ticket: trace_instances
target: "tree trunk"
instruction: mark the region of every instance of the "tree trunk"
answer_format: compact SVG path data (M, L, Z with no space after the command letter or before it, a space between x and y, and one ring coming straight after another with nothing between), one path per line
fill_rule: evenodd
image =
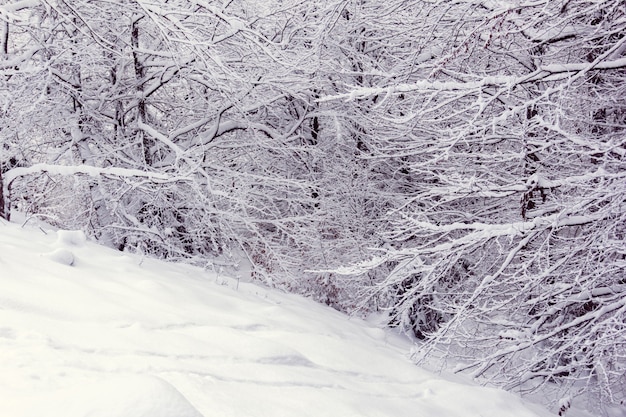
M7 204L5 207L4 185L1 169L0 172L0 218L5 218L3 219L9 220L9 209ZM7 198L6 202L8 202L8 195Z

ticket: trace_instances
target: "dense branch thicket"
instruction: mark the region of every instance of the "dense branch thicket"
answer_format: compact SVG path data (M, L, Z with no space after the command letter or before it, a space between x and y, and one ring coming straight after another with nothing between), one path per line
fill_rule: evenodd
M626 67L625 8L622 1L588 2L581 1L493 7L480 3L422 5L420 24L396 13L392 40L406 39L403 47L385 49L398 57L395 68L375 68L382 78L373 86L354 86L330 99L356 101L371 100L377 103L366 110L372 158L384 159L395 168L405 201L382 217L389 224L382 235L388 244L373 263L394 269L369 289L370 300L383 295L391 299L392 322L412 330L416 337L426 341L416 353L418 361L431 354L461 358L460 368L502 385L525 392L557 380L573 392L592 391L604 402L623 403L626 390L626 287L625 214L626 192ZM412 45L413 59L404 59L408 45Z
M243 259L252 265L255 279L313 297L346 312L387 311L390 325L401 327L416 337L415 359L450 358L479 379L522 392L555 388L554 401L583 392L606 408L626 402L626 23L626 6L622 0L568 0L528 2L364 0L266 1L103 1L23 0L0 5L0 216L7 217L16 209L68 228L81 228L110 246L219 268Z

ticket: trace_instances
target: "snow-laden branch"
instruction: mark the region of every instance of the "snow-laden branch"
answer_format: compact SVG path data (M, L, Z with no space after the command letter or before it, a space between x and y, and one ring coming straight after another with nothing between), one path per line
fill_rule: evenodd
M604 168L600 167L596 171L584 174L585 175L572 176L564 178L553 180L548 179L537 173L534 174L528 177L526 184L529 189L535 186L542 188L556 188L564 186L577 186L583 183L591 182L600 178L615 180L623 180L626 176L626 172L612 173L607 172Z
M105 176L110 176L124 178L137 177L160 181L167 181L172 179L166 174L126 168L110 167L103 168L85 165L75 165L69 166L40 163L27 167L19 167L11 169L4 174L4 188L8 189L13 181L17 178L27 175L39 173L48 173L57 175L68 176L80 174L87 175L92 177Z
M522 235L533 230L549 227L558 228L585 224L598 220L598 217L591 216L554 214L549 216L538 217L530 221L525 221L501 224L492 224L476 222L474 223L455 223L438 225L428 222L413 220L409 221L412 228L439 233L447 233L455 231L468 231L469 233L459 238L432 248L427 248L428 252L436 252L466 243L480 241L497 237L505 236L509 236L513 237Z
M452 250L457 247L484 241L495 238L506 236L513 237L526 235L527 237L519 245L518 249L524 247L530 237L529 233L546 227L553 228L567 227L586 224L598 220L599 217L576 215L566 216L561 213L549 216L535 218L531 221L500 224L490 224L477 222L473 223L455 223L439 225L427 222L411 220L410 224L412 228L430 231L437 234L458 231L464 231L469 232L460 237L432 247L425 246L419 249L408 248L391 252L382 256L378 256L366 261L328 270L310 272L332 272L341 275L355 275L362 274L379 266L390 260L407 257L412 258L416 256L418 251L420 255Z
M354 87L350 92L346 93L323 97L317 100L319 103L338 100L352 101L380 95L386 96L412 92L429 92L480 91L486 87L504 88L510 90L517 85L545 80L554 81L560 79L569 78L571 74L591 70L610 70L626 68L626 58L622 58L598 63L584 63L552 64L543 66L532 73L522 76L488 76L476 81L435 81L423 80L412 83L397 84L386 87Z
M183 180L187 178L173 177L163 173L144 171L139 169L135 169L115 167L108 167L104 168L85 165L57 165L42 163L26 167L17 167L7 171L2 179L2 190L1 194L4 198L4 204L1 208L0 213L9 216L10 195L11 185L15 179L28 175L46 173L63 176L86 175L93 177L98 177L102 176L122 178L142 178L157 182L173 182Z
M335 274L348 276L349 275L359 275L363 274L384 264L389 261L389 257L385 256L377 256L365 261L349 265L340 266L336 268L330 269L311 270L307 270L304 272L317 273L335 273Z
M614 60L602 62L595 66L589 63L554 64L546 65L541 67L541 70L547 72L552 73L573 72L577 72L586 70L590 68L601 70L606 70L624 68L626 67L626 58L622 58Z
M566 321L548 332L536 334L528 340L518 342L518 344L508 345L485 357L481 358L481 361L459 366L454 371L459 372L474 368L479 368L473 374L474 377L479 376L486 369L484 364L489 364L502 357L507 356L515 352L519 352L537 345L559 334L562 334L569 329L576 327L588 322L596 322L601 320L603 316L606 316L619 310L624 311L626 308L626 299L620 297L618 300L570 320ZM619 313L615 316L619 317Z
M184 159L184 150L174 143L171 138L164 135L152 127L146 124L141 121L138 121L138 128L140 129L155 139L156 139L166 145L175 152L177 159Z
M4 70L14 68L32 59L34 55L42 49L42 48L38 46L29 49L20 55L16 56L11 59L0 62L0 70Z
M229 121L218 122L207 134L201 135L202 143L206 144L210 143L213 139L231 131L240 130L246 130L250 129L262 132L272 139L276 139L281 137L280 134L268 126L260 123L229 120Z
M0 17L6 14L15 13L28 8L32 8L37 6L41 4L41 0L22 0L0 6Z
M423 80L413 83L392 85L388 87L354 87L351 92L347 93L324 97L317 100L319 103L337 100L341 100L350 101L380 95L386 96L411 92L433 92L456 91L464 91L481 89L486 86L494 86L513 85L520 80L516 77L503 76L501 77L486 77L479 81L470 81L466 82L452 81L443 82Z

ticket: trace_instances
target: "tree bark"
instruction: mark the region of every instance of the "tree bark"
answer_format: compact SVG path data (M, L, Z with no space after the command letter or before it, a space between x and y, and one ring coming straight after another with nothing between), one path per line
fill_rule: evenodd
M0 218L5 218L3 219L9 220L9 211L7 206L5 206L4 185L1 169L0 172Z

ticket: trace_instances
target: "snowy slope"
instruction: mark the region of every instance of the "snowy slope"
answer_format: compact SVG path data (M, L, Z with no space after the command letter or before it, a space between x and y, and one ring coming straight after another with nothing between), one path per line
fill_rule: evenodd
M509 417L545 417L553 415L502 391L450 382L413 366L405 356L410 346L397 336L304 299L243 283L236 290L235 283L190 266L168 264L116 252L86 241L80 232L55 232L0 222L0 417L119 417L278 416Z

